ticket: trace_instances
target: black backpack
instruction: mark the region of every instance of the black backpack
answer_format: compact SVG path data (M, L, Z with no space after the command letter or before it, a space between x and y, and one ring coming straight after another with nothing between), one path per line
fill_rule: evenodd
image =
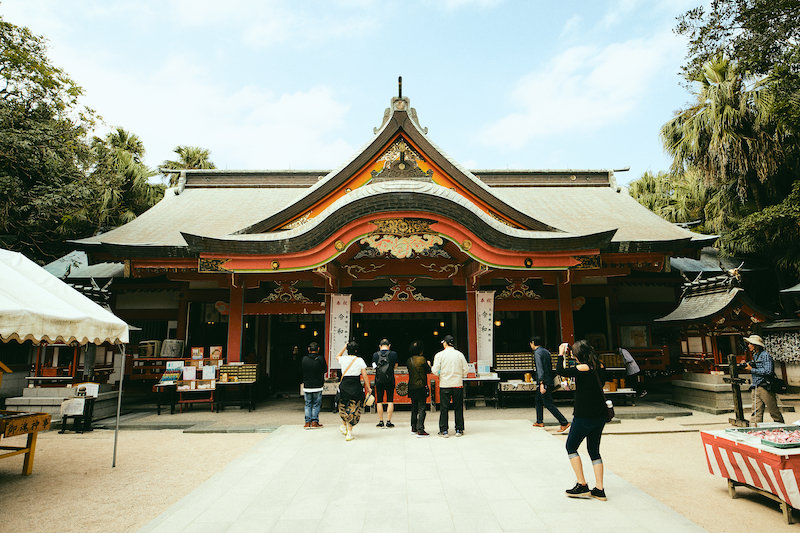
M391 383L394 379L393 369L391 367L389 356L389 351L380 350L376 370L376 383Z

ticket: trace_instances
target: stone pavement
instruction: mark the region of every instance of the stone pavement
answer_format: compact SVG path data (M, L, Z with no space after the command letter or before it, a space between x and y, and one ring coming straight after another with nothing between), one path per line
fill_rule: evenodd
M616 533L664 531L704 531L700 527L611 472L606 472L607 501L568 499L563 492L575 483L564 449L564 438L532 427L529 420L467 420L466 434L463 438L413 437L406 422L393 429L377 429L369 416L354 430L355 440L346 443L337 426L329 423L321 430L303 430L300 425L285 425L266 435L263 440L140 530L144 532L260 532L415 532L612 531ZM428 416L428 430L435 428L438 416ZM592 485L591 464L585 464L587 478ZM589 461L582 446L583 461ZM198 458L197 466L202 469L202 458Z

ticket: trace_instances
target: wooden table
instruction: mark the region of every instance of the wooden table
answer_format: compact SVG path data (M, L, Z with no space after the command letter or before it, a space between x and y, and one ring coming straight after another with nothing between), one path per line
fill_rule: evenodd
M221 381L216 381L217 393L217 400L218 412L222 411L226 405L237 405L241 407L247 406L249 411L255 410L255 380L247 380L243 381L229 381L225 382ZM238 397L234 398L232 393L235 389L239 391Z
M156 394L157 411L157 415L160 415L162 405L168 404L170 407L170 414L174 414L175 407L177 400L176 385L174 381L170 383L158 383L153 386L153 390Z
M22 471L22 475L28 475L32 474L36 443L38 432L50 429L51 415L44 413L31 413L0 410L0 438L28 434L26 446L0 446L0 459L6 458L21 454L25 455Z
M464 391L465 410L467 407L467 400L473 401L477 400L490 401L494 402L495 409L499 407L499 398L498 393L500 381L500 377L476 377L472 378L468 377L463 379ZM479 394L475 395L467 394L471 389L478 389Z

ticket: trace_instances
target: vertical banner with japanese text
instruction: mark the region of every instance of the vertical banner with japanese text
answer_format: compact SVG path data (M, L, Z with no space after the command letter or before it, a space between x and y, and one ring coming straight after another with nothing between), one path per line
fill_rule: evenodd
M330 314L330 329L328 341L328 354L329 368L341 368L336 358L336 356L342 348L349 341L350 335L351 309L351 295L345 294L333 294L331 297L331 307L328 311Z
M476 303L477 349L477 365L493 365L494 300L495 291L476 291Z

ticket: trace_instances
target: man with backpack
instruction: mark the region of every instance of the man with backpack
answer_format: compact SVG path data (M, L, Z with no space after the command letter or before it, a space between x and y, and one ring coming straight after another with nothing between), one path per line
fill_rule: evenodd
M374 353L372 365L375 370L375 399L380 420L376 427L383 428L393 428L394 425L391 420L394 409L394 405L393 400L394 396L395 382L394 371L398 364L398 354L390 349L390 342L385 338L379 342L379 351ZM384 426L383 413L383 404L386 404L387 421Z

